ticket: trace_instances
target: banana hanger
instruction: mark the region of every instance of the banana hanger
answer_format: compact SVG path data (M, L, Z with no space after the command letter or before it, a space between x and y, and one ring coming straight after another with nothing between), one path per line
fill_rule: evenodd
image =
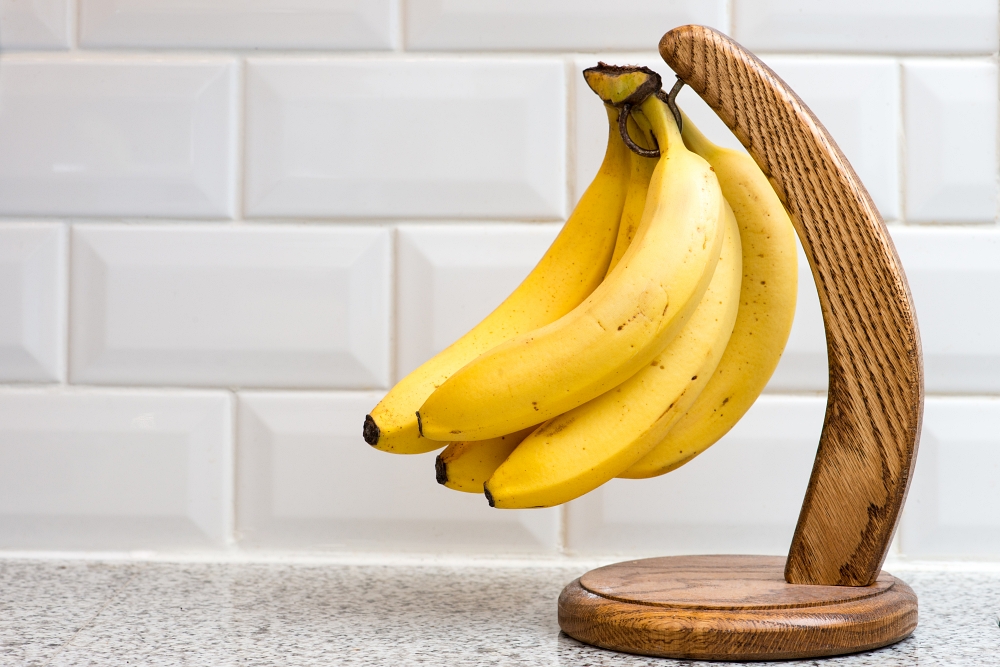
M881 570L904 503L915 462L923 407L923 376L919 332L906 278L884 223L862 183L827 131L795 93L757 57L723 34L706 27L691 25L673 29L660 40L659 53L680 79L667 100L672 105L681 81L698 93L736 135L763 170L789 212L815 278L825 324L829 365L827 412L812 473L787 558L751 556L689 556L638 560L595 569L567 586L559 599L559 624L567 634L588 644L631 653L686 659L763 660L828 656L868 650L897 642L911 634L917 623L917 598L905 583ZM628 100L622 100L621 127L626 126Z

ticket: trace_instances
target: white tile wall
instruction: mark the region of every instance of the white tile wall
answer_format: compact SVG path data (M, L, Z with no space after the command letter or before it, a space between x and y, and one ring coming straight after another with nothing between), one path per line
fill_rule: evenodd
M131 56L117 57L6 55L0 73L0 215L149 216L193 216L230 217L233 212L235 165L235 62L228 58L189 57L172 60Z
M764 396L759 400L729 434L691 462L673 472L651 480L614 480L567 506L567 547L577 553L647 553L658 554L699 553L786 553L792 537L817 448L825 410L825 397Z
M930 398L925 405L924 426L914 478L902 519L900 545L903 553L914 558L980 558L995 559L1000 551L1000 400L993 398Z
M733 37L751 50L766 51L910 53L992 53L997 51L998 33L998 7L994 0L879 0L875 2L864 0L839 0L835 2L818 2L814 0L734 0Z
M71 20L73 12L73 0L0 0L0 51L23 49L63 49L71 46Z
M372 393L290 393L240 392L239 401L238 532L246 546L266 548L451 551L501 553L555 551L558 534L558 509L509 511L492 510L482 495L456 492L435 483L434 453L402 457L369 448L360 435L364 416L382 396Z
M906 191L907 218L913 222L991 222L995 220L997 209L997 67L995 61L955 60L913 60L903 63L904 78L907 186Z
M73 231L71 315L71 376L74 382L95 383L271 386L357 388L383 387L388 384L389 354L390 233L383 228L346 228L184 226L77 225Z
M0 548L39 549L83 549L216 548L224 546L231 537L232 458L231 399L227 392L179 392L120 390L0 390Z
M380 60L358 59L250 59L247 78L246 211L251 216L365 217L456 217L558 219L565 217L565 81L563 64L557 59L415 59L411 57Z
M618 0L612 3L590 0L455 0L448 2L433 0L406 0L406 48L418 50L582 50L647 49L658 42L663 33L671 27L691 23L703 24L726 30L728 21L725 0Z
M893 239L906 271L916 309L923 347L926 390L932 393L1000 393L1000 298L1000 231L994 227L984 228L969 227L956 229L893 227Z
M398 300L397 343L397 375L401 378L466 333L505 299L541 258L559 231L559 226L553 224L533 225L411 225L400 228L398 238L397 296Z
M763 398L731 435L689 465L656 481L617 481L561 510L503 513L433 482L433 455L400 458L369 449L358 432L363 416L391 382L461 334L503 299L539 258L601 163L608 133L604 111L579 74L598 60L647 65L674 80L654 49L661 33L684 21L718 25L761 54L816 112L853 164L888 220L911 285L923 336L928 403L923 451L898 543L902 556L1000 559L993 447L1000 372L996 229L998 4L992 0L896 0L828 3L785 0L578 1L278 0L0 0L0 549L148 549L359 550L483 553L675 553L687 551L782 552L787 548L817 442L827 378L825 336L811 272L800 257L799 303L790 341ZM708 135L733 148L740 144L690 89L680 103ZM239 408L226 388L241 387Z
M66 340L66 289L66 235L63 225L55 223L0 223L0 382L54 382L64 378Z
M179 2L175 0L80 0L80 44L87 47L216 48L260 49L265 48L307 49L389 49L394 43L394 10L392 0L256 0L250 3L233 0L203 0L196 2Z

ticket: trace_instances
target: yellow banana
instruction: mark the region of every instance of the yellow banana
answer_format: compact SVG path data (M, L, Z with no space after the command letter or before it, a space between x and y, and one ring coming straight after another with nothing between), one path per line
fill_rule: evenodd
M654 172L640 228L618 265L582 304L552 323L498 345L458 370L430 395L417 412L422 434L431 440L481 440L511 433L575 408L620 384L650 362L682 328L702 298L717 263L724 234L720 213L723 202L717 179L706 161L685 149L675 122L666 105L653 95L640 105L663 153Z
M440 448L443 444L420 436L415 412L428 396L455 372L477 356L504 341L557 320L582 302L602 281L613 251L629 181L629 151L620 137L617 125L618 110L606 104L609 121L609 141L602 166L561 231L539 263L507 299L471 331L397 383L365 419L363 435L366 441L377 449L402 454L422 453Z
M630 157L631 169L630 181L619 227L617 240L608 270L609 274L618 263L631 243L640 224L652 175L658 160L657 158L650 158L631 153ZM628 122L630 135L635 143L643 148L651 149L655 147L655 143L649 139L651 130L643 114L630 115Z
M694 401L711 377L725 350L737 316L742 271L739 229L727 204L723 210L725 235L720 257L707 291L690 319L681 331L653 361L619 386L579 407L547 421L517 446L486 483L485 492L491 506L514 509L553 506L577 498L616 476L650 451Z
M797 292L797 263L795 235L789 216L758 165L746 154L717 146L702 135L685 115L682 124L685 143L713 166L724 195L732 207L739 226L743 249L743 277L740 295L740 309L729 344L712 378L695 403L654 449L619 476L631 478L651 477L676 469L719 440L744 415L763 389L777 365L791 329Z
M436 476L438 483L455 490L479 494L484 493L484 483L512 452L536 427L533 426L515 433L487 440L466 442L452 442L437 456L435 464Z

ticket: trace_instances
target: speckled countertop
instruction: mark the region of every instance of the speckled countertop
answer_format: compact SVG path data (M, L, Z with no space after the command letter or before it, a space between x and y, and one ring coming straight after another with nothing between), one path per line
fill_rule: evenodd
M422 665L558 665L587 666L688 665L696 663L639 657L593 649L559 633L554 604L562 587L594 563L406 563L368 564L328 562L194 562L61 560L0 558L0 665L193 665L201 666ZM1000 569L889 569L912 585L920 598L920 625L910 638L887 649L838 658L778 664L869 665L1000 665Z

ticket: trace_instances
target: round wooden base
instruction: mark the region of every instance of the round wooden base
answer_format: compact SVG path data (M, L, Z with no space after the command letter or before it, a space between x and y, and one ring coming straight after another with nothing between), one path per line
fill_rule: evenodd
M559 597L558 622L565 633L587 644L635 654L675 658L713 660L765 660L818 657L857 652L892 644L910 635L917 625L917 598L909 586L889 574L881 573L875 584L865 587L794 585L784 582L784 557L743 556L681 556L624 562L592 570L567 586Z

